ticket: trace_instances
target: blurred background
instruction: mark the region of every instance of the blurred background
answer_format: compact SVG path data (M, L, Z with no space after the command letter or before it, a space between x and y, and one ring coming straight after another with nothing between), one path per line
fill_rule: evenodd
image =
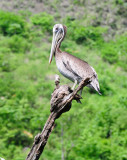
M60 75L58 71L54 59L51 65L48 64L52 37L52 29L54 24L61 23L67 26L67 35L62 43L61 50L65 51L78 57L86 61L93 66L98 74L102 97L92 90L85 88L82 95L82 104L78 104L74 101L70 111L63 115L56 121L56 125L50 137L43 153L40 159L45 160L127 160L127 0L48 0L1 0L0 3L0 156L6 160L24 160L28 153L33 142L34 136L41 131L49 115L51 94L54 89L54 75L59 74L61 79L61 84L68 84L72 86L71 82Z

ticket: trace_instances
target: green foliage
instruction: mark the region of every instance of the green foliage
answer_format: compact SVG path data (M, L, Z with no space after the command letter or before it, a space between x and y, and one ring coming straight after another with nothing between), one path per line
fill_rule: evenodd
M25 52L29 51L30 47L30 45L26 39L22 37L15 35L9 39L8 43L8 47L10 48L12 52L17 53L27 53Z
M95 46L99 44L100 45L102 44L104 40L103 39L103 35L106 31L106 28L98 27L86 26L82 25L80 21L72 19L69 17L68 16L65 20L65 24L67 24L68 28L69 36L72 40L76 41L77 44L83 44L93 46Z
M118 60L118 51L115 45L114 47L112 44L108 43L109 44L105 44L105 45L101 52L102 54L103 59L107 61L112 64L112 63L116 63Z
M26 24L25 22L20 15L15 14L10 12L0 11L0 32L4 34L4 35L8 35L11 36L15 34L22 34L24 33L26 28Z
M81 27L83 26L76 28L74 31L73 36L72 38L79 44L84 42L85 44L90 45L88 44L94 45L96 43L102 43L103 40L102 35L103 31L101 27L93 27L87 26L89 27Z
M119 113L123 112L121 108L114 109L113 110L111 106L105 106L105 108L104 108L93 117L93 120L90 120L89 123L88 128L86 125L86 129L82 132L80 139L81 137L81 141L78 141L78 145L75 148L75 152L80 152L80 157L83 157L83 155L85 159L90 159L92 160L97 159L102 160L100 159L111 160L109 159L116 160L120 160L124 159L127 152L124 149L125 145L126 147L126 143L122 142L127 140L127 138L125 135L124 140L122 136L126 134L126 132L124 129L121 133L119 130L119 124L123 124L122 123L126 124L126 122L124 122L124 120L126 113L126 109L125 111L124 109L125 113L123 116L124 118L121 117L119 120L118 111ZM117 137L119 134L119 138L117 141ZM82 145L82 142L84 142L84 145ZM96 121L96 126L95 124Z
M19 64L16 57L14 56L12 55L14 54L6 54L0 53L0 70L3 71L8 72L12 71L17 68L17 64L18 66ZM9 51L7 50L6 50L7 52Z
M115 3L119 5L122 5L124 2L124 0L116 0Z
M127 56L126 57L127 53L127 44L126 46L127 40L127 36L126 34L118 37L117 36L115 41L111 41L107 43L105 43L102 47L101 53L104 60L105 60L112 64L113 63L117 63L126 70Z
M53 16L50 15L46 13L38 13L40 14L35 14L35 15L31 17L31 20L33 24L41 27L42 31L43 32L47 31L51 33L53 24Z
M74 4L83 5L85 4L86 0L74 0L73 4L74 2Z

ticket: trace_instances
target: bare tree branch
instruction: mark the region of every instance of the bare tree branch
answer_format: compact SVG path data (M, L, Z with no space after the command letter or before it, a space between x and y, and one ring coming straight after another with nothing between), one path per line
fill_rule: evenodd
M77 94L79 90L80 90L89 83L91 78L87 78L83 80L82 81L77 88L73 91L72 90L68 85L65 85L59 86L60 81L59 76L57 76L55 82L56 87L53 93L52 92L51 103L51 108L50 110L51 114L50 114L48 119L41 133L35 136L34 142L32 147L26 159L27 160L38 160L40 157L43 151L49 137L49 136L53 129L55 125L55 120L60 117L61 114L70 110L71 106L72 100L77 100L75 101L80 102L81 96L80 96Z

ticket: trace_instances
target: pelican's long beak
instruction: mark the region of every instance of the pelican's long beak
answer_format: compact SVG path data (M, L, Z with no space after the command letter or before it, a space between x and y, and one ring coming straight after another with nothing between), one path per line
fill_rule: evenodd
M51 63L53 56L55 53L56 48L56 44L57 42L56 41L55 34L53 34L52 44L51 49L49 61L49 63Z
M57 42L59 38L60 33L59 30L55 36L55 33L53 33L53 37L52 42L51 51L49 61L49 63L51 63L53 56L54 54L55 56L55 53L57 45L58 42Z
M57 33L53 33L53 37L52 42L51 51L49 61L49 63L51 63L53 56L54 55L55 55L57 44L59 44L63 36L62 34L61 36L61 29L59 29ZM63 30L63 32L64 32L64 31Z

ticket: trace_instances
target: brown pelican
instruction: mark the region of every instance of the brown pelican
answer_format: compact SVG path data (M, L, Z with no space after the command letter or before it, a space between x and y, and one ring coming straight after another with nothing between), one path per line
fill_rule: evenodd
M76 85L80 83L83 79L90 77L92 77L91 80L91 82L87 85L89 88L93 88L95 90L100 94L100 89L97 74L93 67L92 67L86 62L66 52L61 51L60 48L61 43L63 40L66 34L67 29L65 28L67 27L61 24L55 24L53 28L53 37L51 51L49 61L50 64L51 62L54 54L55 58L57 67L60 73L67 78L74 82L72 89L74 89Z

